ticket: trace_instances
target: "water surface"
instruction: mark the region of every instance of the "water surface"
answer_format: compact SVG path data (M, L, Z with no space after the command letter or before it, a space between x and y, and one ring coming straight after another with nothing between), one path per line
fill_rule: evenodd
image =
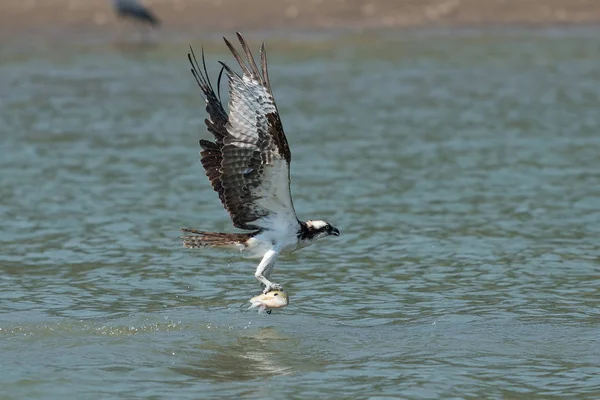
M0 49L0 221L0 398L377 398L597 398L600 394L599 360L600 152L600 50L597 30L377 33L360 35L250 36L253 46L266 39L269 48L271 80L292 151L292 190L300 219L325 218L342 231L340 238L328 239L279 261L273 276L291 295L290 307L262 316L241 307L259 288L253 276L256 263L231 254L181 248L178 229L182 226L211 230L233 230L198 161L198 138L207 138L202 100L186 63L187 42L158 42L154 46L97 42L25 47L22 43ZM217 60L231 61L219 41L204 41L211 74L218 73Z

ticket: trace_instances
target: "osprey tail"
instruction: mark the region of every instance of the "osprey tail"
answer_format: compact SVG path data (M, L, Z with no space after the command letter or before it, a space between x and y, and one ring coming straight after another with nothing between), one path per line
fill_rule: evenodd
M199 231L182 227L181 231L191 235L182 236L183 243L184 247L189 248L215 247L237 249L244 249L246 246L246 241L256 235L256 232L244 234L245 233L224 233Z

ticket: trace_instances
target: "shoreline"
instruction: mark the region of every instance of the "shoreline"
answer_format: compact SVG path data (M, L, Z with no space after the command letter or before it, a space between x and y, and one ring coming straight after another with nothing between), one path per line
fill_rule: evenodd
M439 28L443 29L462 28L482 29L504 27L546 28L566 26L594 26L600 23L600 1L588 0L407 0L400 2L396 0L141 0L153 10L162 22L156 34L167 38L217 34L239 30L248 33L266 31L276 31L280 33L307 32L336 32L390 29ZM136 32L139 28L118 19L112 9L112 0L5 0L0 18L0 41L10 41L21 38L66 39L77 37L115 36L122 30Z

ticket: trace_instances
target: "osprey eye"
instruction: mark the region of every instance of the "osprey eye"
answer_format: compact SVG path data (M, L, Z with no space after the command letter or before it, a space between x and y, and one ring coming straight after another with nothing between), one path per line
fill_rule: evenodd
M278 296L278 293L275 293L274 296Z

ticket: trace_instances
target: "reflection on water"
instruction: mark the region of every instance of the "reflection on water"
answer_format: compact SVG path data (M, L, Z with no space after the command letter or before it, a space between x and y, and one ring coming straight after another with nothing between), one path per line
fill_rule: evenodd
M198 138L206 137L202 99L187 66L188 41L152 44L66 44L54 47L6 45L0 49L0 180L0 345L2 349L0 388L11 398L149 397L306 398L310 397L497 398L598 397L598 276L600 221L600 145L597 111L600 76L597 31L572 29L560 31L374 33L339 36L311 35L291 40L275 35L251 37L252 44L267 40L271 79L292 151L292 189L299 218L324 218L344 232L338 240L326 240L278 262L273 276L291 295L290 306L267 315L246 310L247 301L260 290L253 277L255 264L231 254L183 249L178 239L181 225L219 231L232 229L198 162ZM210 74L218 73L217 60L230 60L220 42L204 40Z
M262 328L255 331L250 331L239 337L232 343L219 344L210 342L201 344L195 351L186 352L190 361L189 365L174 367L173 370L189 376L205 379L225 382L251 380L258 378L262 379L279 375L287 375L293 372L293 367L280 356L279 352L272 350L275 341L290 341L290 337L284 337L274 328Z

